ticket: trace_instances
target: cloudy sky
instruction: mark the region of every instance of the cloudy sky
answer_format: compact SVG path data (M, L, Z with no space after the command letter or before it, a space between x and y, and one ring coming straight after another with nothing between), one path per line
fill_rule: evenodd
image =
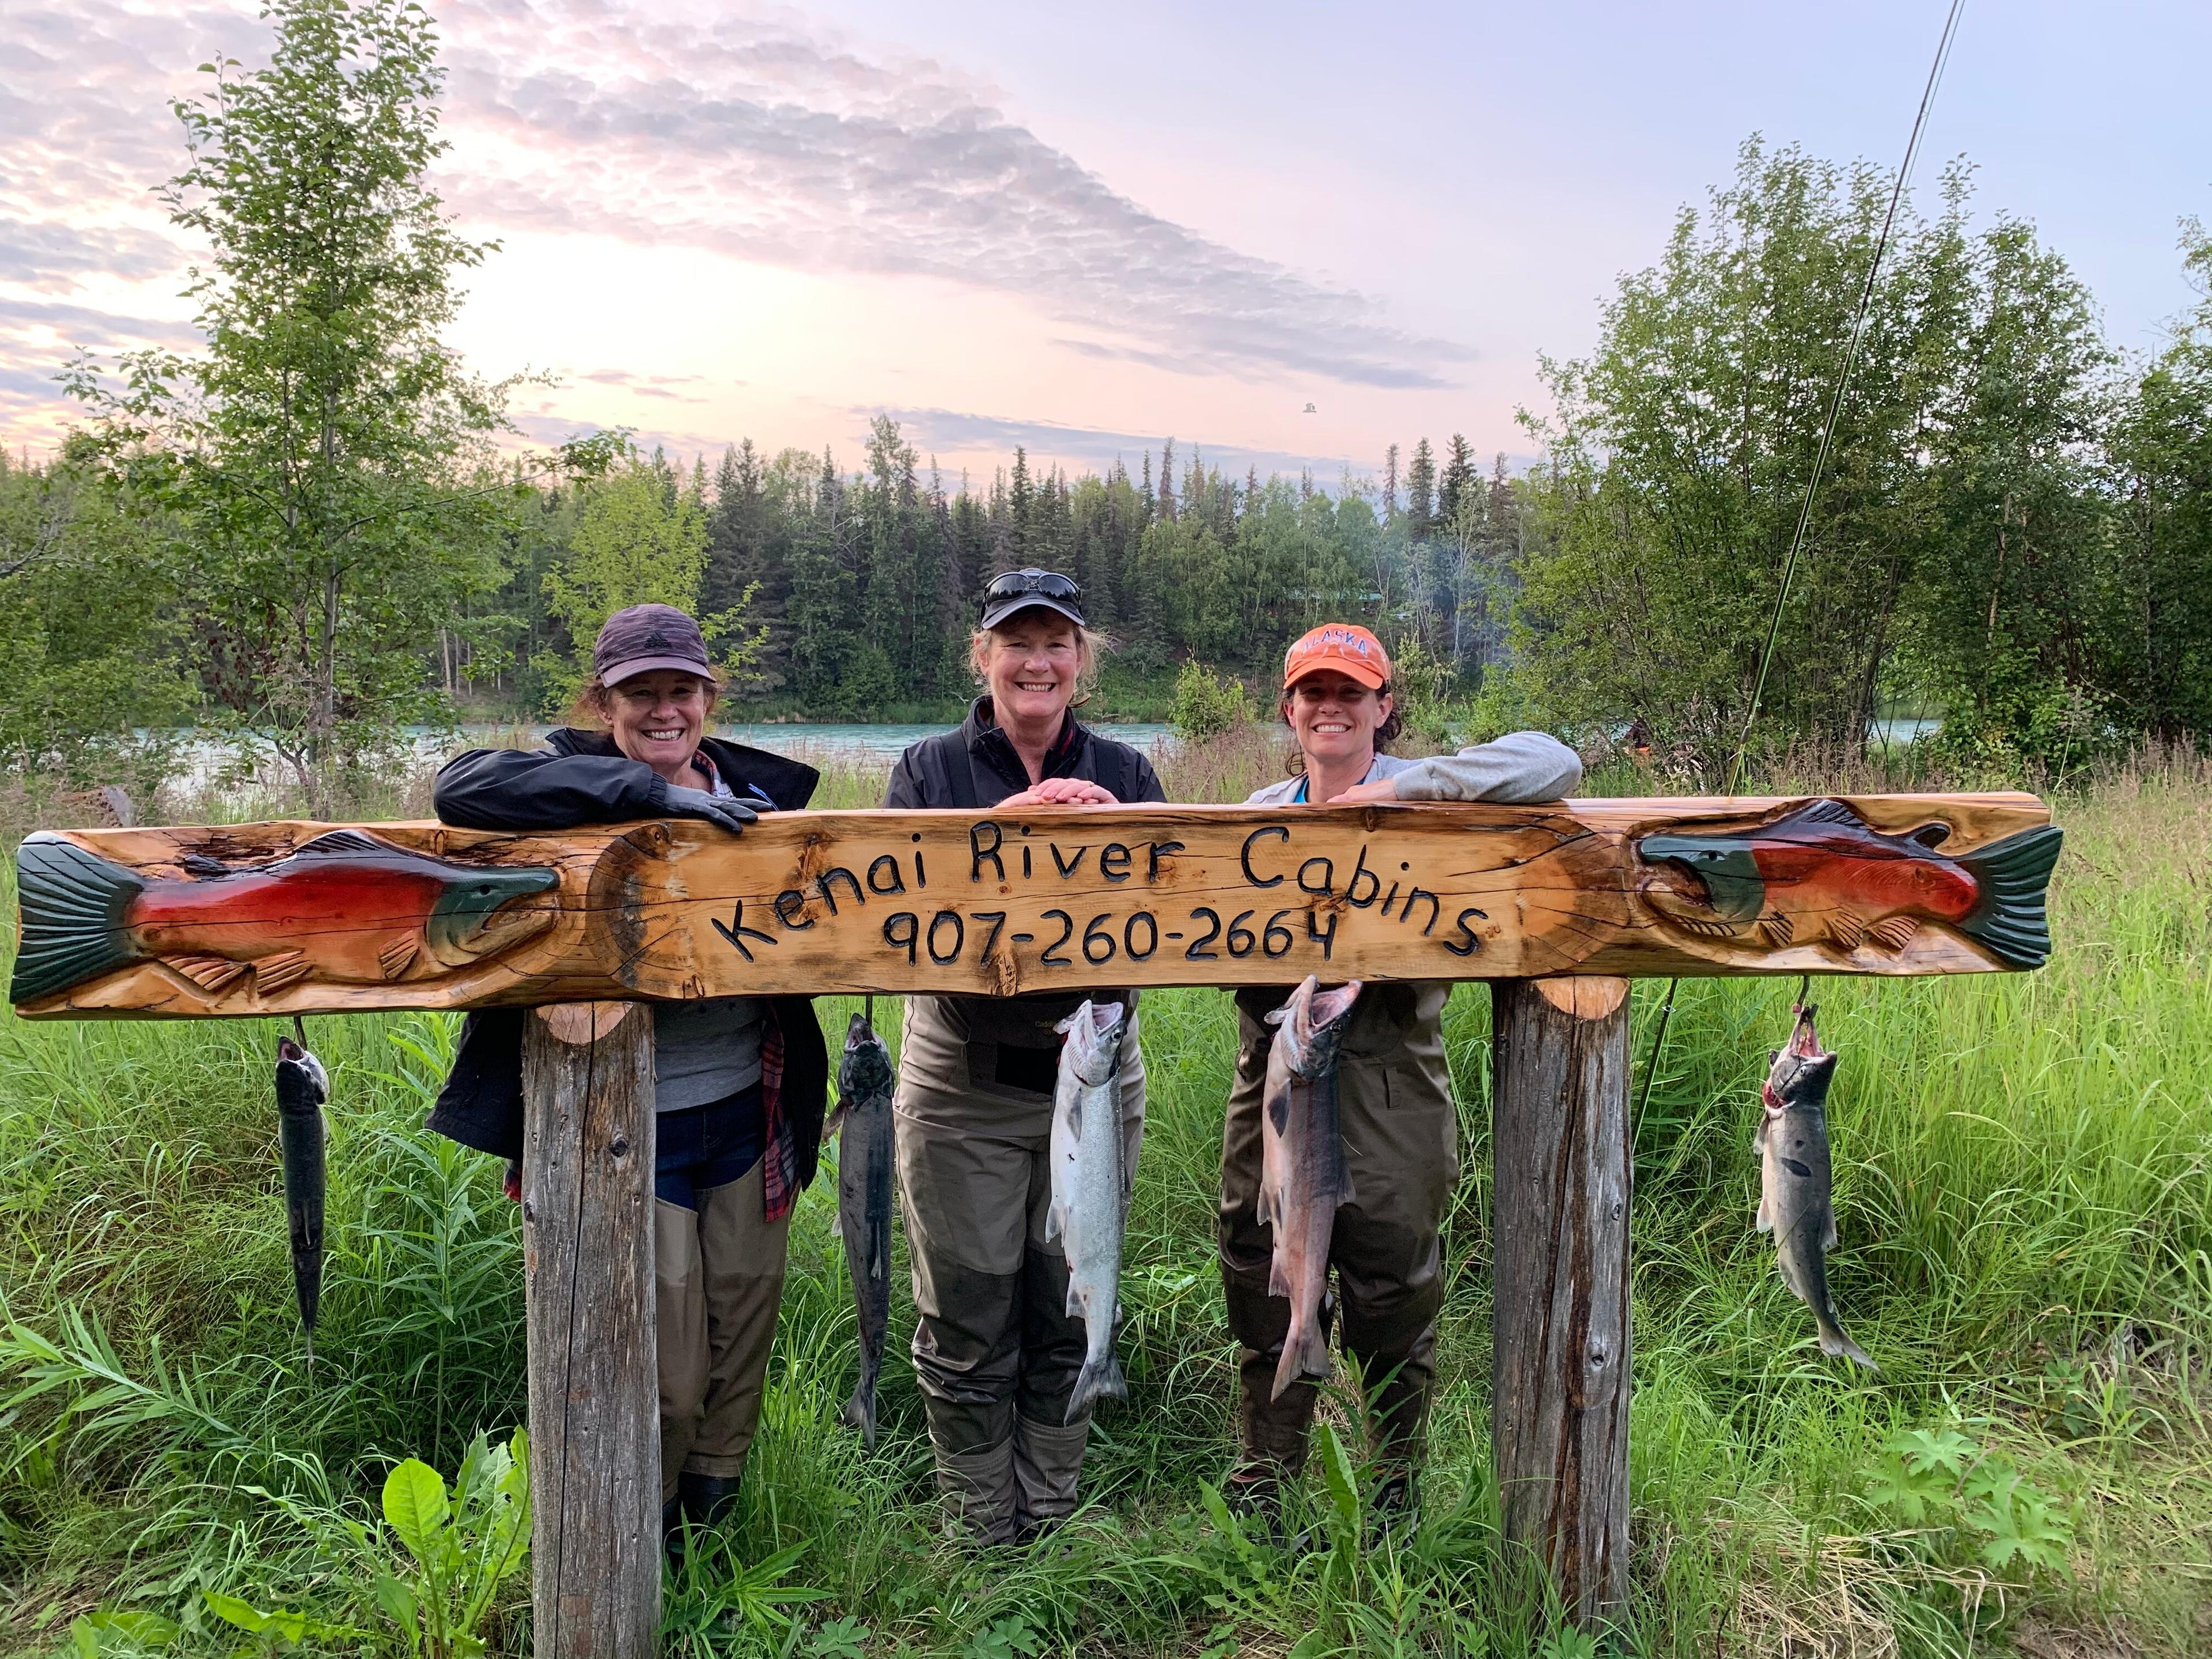
M1651 262L1676 209L1725 177L1747 133L1890 167L1902 149L1945 9L1942 0L1513 5L1236 0L1080 9L995 0L817 0L804 11L704 0L434 0L449 76L441 191L469 231L504 245L471 278L457 341L483 372L554 374L518 401L520 424L538 441L619 423L688 453L739 438L857 454L869 417L887 410L950 471L991 467L1016 444L1079 468L1138 453L1170 434L1238 467L1374 470L1386 443L1463 430L1481 451L1524 452L1514 409L1542 402L1535 356L1583 351L1616 274ZM253 63L266 36L252 6L214 0L0 0L0 441L41 450L72 416L52 378L73 351L192 341L179 276L190 258L149 192L181 162L170 99L193 90L195 65L222 52ZM2029 217L2093 283L2116 344L2147 349L2190 297L2173 246L2180 215L2212 216L2212 9L2196 0L2069 4L1971 0L1928 137L1923 182L1954 155L1978 164L1980 206Z

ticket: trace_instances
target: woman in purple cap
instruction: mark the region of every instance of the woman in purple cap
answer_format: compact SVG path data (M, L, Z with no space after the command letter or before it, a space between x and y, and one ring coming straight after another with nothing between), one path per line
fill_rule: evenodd
M1073 1512L1091 1413L1066 1420L1087 1346L1084 1320L1067 1312L1069 1270L1061 1246L1043 1236L1050 1189L1048 1147L1063 1020L1085 999L1082 993L994 997L914 995L907 999L893 1124L917 1316L912 1349L941 1491L960 1526L983 1542L1018 1542ZM1083 623L1077 583L1060 574L1030 568L1002 574L988 587L970 659L982 690L961 727L913 744L899 762L883 804L890 808L1040 807L1165 800L1159 782L1142 754L1085 728L1071 713L1075 692L1094 671L1102 641ZM1131 991L1121 1068L1125 1167L1133 1170L1144 1121L1144 1076Z
M809 998L732 996L654 1005L656 1141L654 1235L663 1523L714 1522L734 1497L757 1424L784 1275L789 1211L815 1171L827 1085L827 1050ZM434 782L435 811L445 823L492 830L550 830L651 817L696 817L736 835L761 811L804 808L818 775L797 761L706 735L720 684L696 620L672 606L642 604L611 616L596 636L592 672L570 710L574 725L552 731L539 750L472 750L446 764ZM510 1195L516 1195L523 1127L520 1068L523 1010L472 1012L428 1126L467 1146L510 1159Z

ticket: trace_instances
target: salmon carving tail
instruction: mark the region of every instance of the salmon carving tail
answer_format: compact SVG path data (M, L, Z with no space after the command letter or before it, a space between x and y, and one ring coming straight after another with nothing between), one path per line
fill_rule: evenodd
M144 890L145 883L134 872L49 831L27 836L17 852L22 937L14 970L9 1000L19 1004L36 1000L141 958L125 919L131 905Z
M1976 907L1957 927L2013 967L2033 969L2044 964L2052 947L2046 915L2046 892L2050 876L2063 844L2063 830L2057 825L2045 825L2001 839L1972 853L1959 854L1956 861L1974 877L1980 893Z

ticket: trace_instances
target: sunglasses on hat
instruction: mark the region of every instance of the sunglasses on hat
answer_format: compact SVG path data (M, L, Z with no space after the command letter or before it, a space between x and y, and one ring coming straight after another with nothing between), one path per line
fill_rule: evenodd
M987 629L995 627L1007 617L1031 605L1043 605L1082 626L1079 585L1064 574L1036 568L1026 568L1002 574L988 585L982 599L981 624Z
M1073 579L1056 572L1031 568L1009 572L994 579L985 590L986 603L996 604L1009 599L1034 595L1070 600L1080 599L1080 586Z

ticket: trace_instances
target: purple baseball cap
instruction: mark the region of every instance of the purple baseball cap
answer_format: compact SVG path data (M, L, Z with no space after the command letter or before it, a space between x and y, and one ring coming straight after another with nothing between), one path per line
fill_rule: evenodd
M677 608L659 604L644 604L624 608L608 617L597 635L592 657L594 672L602 684L611 686L644 672L665 669L689 672L711 680L712 668L700 628L695 618Z

